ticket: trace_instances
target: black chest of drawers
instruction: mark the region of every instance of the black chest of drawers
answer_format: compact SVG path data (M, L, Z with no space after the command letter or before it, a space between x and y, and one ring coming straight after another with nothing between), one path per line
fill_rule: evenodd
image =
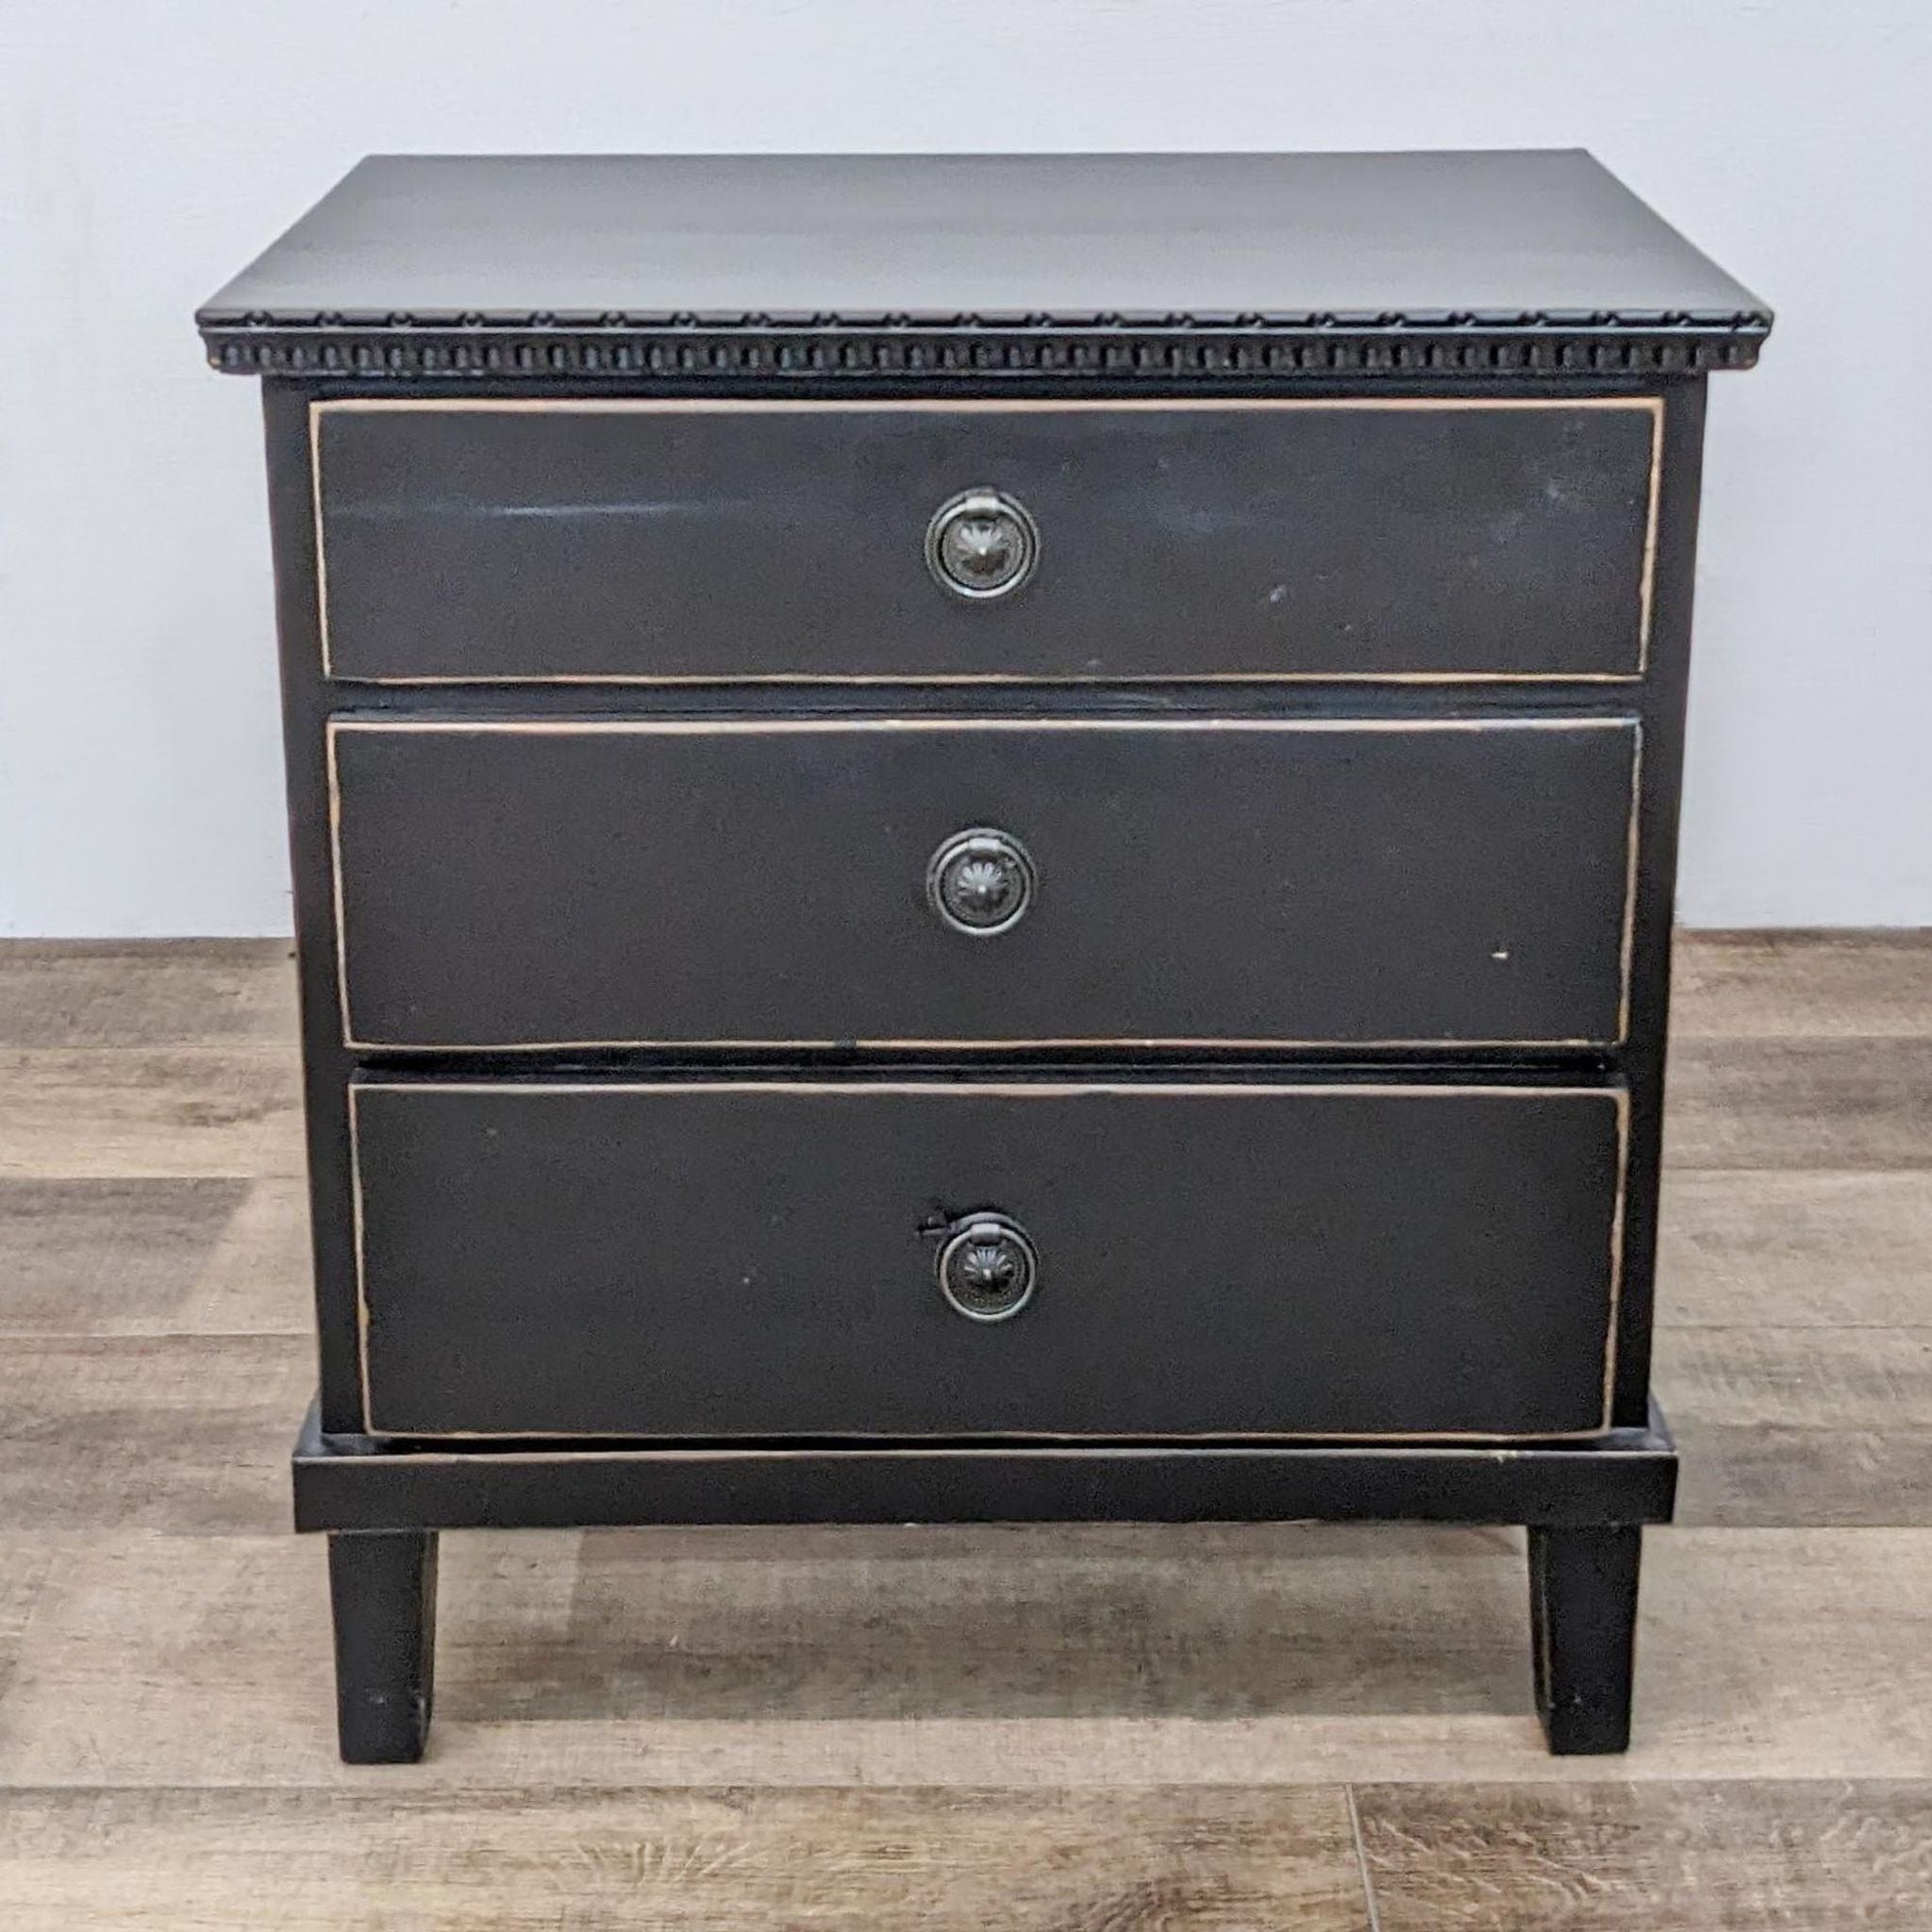
M414 1757L428 1726L437 1532L477 1525L1088 1519L1425 1518L1528 1526L1536 1696L1554 1750L1613 1751L1626 1740L1641 1526L1669 1516L1676 1464L1647 1389L1670 925L1706 375L1754 361L1769 315L1582 155L368 161L198 317L215 367L264 377L304 1023L322 1388L294 1457L298 1524L329 1532L343 1755Z

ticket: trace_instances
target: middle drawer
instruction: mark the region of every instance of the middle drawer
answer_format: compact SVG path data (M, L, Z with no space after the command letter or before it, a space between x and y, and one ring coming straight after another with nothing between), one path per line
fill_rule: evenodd
M453 1049L686 1045L1606 1045L1624 1034L1640 735L1631 718L1535 717L1412 720L336 720L329 750L344 1039L358 1048Z

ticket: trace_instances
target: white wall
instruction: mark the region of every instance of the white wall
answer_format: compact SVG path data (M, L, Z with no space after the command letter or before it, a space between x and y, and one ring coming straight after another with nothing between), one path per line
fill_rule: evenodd
M1587 145L1779 311L1778 330L1757 374L1714 379L1681 914L1692 924L1932 922L1932 8L1923 0L718 0L678 7L626 0L0 0L0 932L59 935L280 932L288 921L255 388L204 369L190 310L365 151L1329 147Z

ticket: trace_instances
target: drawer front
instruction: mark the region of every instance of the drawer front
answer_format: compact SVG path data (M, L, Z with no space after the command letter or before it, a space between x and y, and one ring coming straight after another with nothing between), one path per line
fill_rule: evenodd
M353 1100L367 1413L376 1433L634 1436L805 1435L1534 1434L1602 1428L1617 1291L1624 1107L1616 1090L1347 1086L389 1083L361 1084Z
M354 1046L424 1048L665 1045L1366 1044L1600 1043L1623 1033L1639 737L1629 719L1388 722L337 722L330 736L346 1038Z
M353 680L1075 680L1150 678L1616 678L1641 674L1648 628L1661 415L1657 400L1329 399L1228 404L711 403L577 399L504 401L359 400L315 404L312 416L325 658L331 675ZM974 508L979 492L994 492L1017 510Z

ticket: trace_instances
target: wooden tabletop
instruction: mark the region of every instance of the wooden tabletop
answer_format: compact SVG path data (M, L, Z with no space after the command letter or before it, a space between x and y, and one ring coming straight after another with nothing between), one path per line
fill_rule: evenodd
M1389 328L1501 335L1519 328L1719 340L1735 367L1770 325L1765 308L1581 150L1326 155L687 156L370 157L200 311L211 351L246 330L339 337L341 329L517 329L554 343L558 329L633 330L660 326L1236 327L1253 331L1321 327L1332 338ZM236 354L216 363L246 373L280 368Z

